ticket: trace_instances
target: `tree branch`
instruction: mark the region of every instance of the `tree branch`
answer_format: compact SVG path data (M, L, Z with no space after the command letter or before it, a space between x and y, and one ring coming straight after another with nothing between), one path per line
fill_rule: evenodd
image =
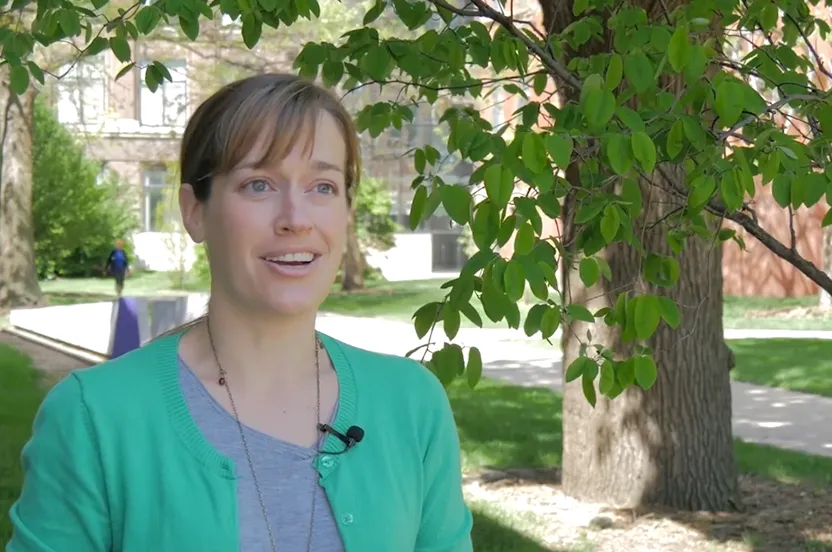
M731 212L717 200L711 199L706 205L706 210L713 214L730 220L738 224L776 255L788 262L823 289L828 292L832 293L832 278L798 253L797 249L791 249L787 247L765 230L749 216L742 212ZM657 169L668 184L678 193L684 194L684 190L680 189L675 180L662 165L658 165Z

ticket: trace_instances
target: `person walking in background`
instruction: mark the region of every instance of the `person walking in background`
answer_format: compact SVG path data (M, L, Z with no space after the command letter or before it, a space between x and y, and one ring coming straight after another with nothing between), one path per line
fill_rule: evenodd
M124 247L124 241L120 239L115 242L115 247L111 252L108 258L105 270L108 274L114 278L117 296L121 297L124 285L125 278L129 269L129 259Z

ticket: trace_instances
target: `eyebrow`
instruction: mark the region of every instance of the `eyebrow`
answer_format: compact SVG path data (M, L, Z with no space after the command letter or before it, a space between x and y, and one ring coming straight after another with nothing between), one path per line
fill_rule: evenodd
M333 171L344 174L344 170L339 166L323 160L312 160L312 166L319 171ZM254 170L263 168L264 163L255 163L247 163L241 164L234 168L234 172L242 170L254 169Z

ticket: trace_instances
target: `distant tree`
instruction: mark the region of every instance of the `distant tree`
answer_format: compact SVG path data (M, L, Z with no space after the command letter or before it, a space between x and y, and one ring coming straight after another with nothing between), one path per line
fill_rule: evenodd
M101 165L87 158L82 146L56 118L52 111L42 98L35 100L33 135L33 232L38 276L88 276L101 273L116 238L124 239L129 246L129 234L138 227L138 219L132 206L126 202L125 186L114 173L108 172L102 175Z

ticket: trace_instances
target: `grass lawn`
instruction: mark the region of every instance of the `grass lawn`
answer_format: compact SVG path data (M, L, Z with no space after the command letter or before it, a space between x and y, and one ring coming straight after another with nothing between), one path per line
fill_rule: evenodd
M22 480L22 471L20 465L20 452L30 433L32 421L43 395L37 373L32 369L30 360L27 356L8 346L0 344L0 548L4 548L10 537L10 529L8 519L8 512L13 502L17 497Z
M735 354L736 364L731 373L734 380L832 397L832 340L794 339L745 339L726 341Z
M724 298L723 315L723 321L725 329L777 329L800 330L832 330L832 312L824 313L816 312L813 318L792 316L788 317L771 312L766 316L760 316L759 311L775 311L784 309L805 308L810 308L818 306L818 297L813 295L804 297L786 298L748 297L727 296Z

